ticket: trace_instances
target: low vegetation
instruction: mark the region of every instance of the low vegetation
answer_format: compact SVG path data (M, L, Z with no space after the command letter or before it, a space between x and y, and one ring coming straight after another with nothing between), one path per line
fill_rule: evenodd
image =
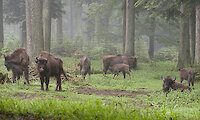
M91 76L87 75L84 81L79 73L77 79L75 76L75 66L78 62L78 59L74 58L62 58L64 63L64 67L70 77L70 81L62 81L62 92L55 92L56 82L53 78L50 80L49 91L40 91L40 80L36 77L31 77L30 85L23 84L24 78L21 79L14 84L10 83L5 83L0 85L0 118L3 119L55 119L128 119L169 119L200 119L200 94L199 96L200 88L200 83L195 80L195 85L190 93L187 89L183 92L179 91L172 91L167 94L162 91L162 86L163 82L160 76L164 76L171 75L172 77L176 76L177 80L175 81L179 81L179 73L175 62L165 62L139 63L138 66L138 70L132 70L131 72L132 80L127 76L125 80L122 73L119 74L119 80L116 76L114 80L112 74L108 74L104 76L101 74L92 74ZM93 71L102 72L102 60L91 60L92 67ZM2 72L7 73L7 71L3 65L3 58L0 61ZM8 72L10 78L12 72ZM187 80L182 83L187 84Z

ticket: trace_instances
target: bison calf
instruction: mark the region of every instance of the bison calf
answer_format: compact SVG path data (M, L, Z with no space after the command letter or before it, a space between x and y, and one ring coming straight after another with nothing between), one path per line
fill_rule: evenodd
M68 80L64 72L63 68L63 64L62 60L58 58L53 56L47 52L46 51L42 51L40 54L40 56L36 58L36 62L38 71L40 76L41 84L41 90L44 90L43 86L44 80L46 85L46 90L48 90L49 78L52 76L56 77L57 80L56 91L58 90L58 86L60 91L61 91L61 74L64 74L65 78Z
M80 66L80 72L84 79L85 79L86 74L88 73L90 76L91 70L90 66L91 64L90 59L87 57L82 57L79 62L78 66Z
M122 72L124 76L125 79L126 75L126 72L131 78L130 73L129 65L125 64L115 64L114 66L110 67L109 66L109 70L113 73L114 73L114 77L113 78L117 75L117 77L119 73Z
M8 71L11 70L12 70L12 79L14 84L16 80L16 76L19 79L22 74L23 76L23 72L25 77L25 78L28 84L29 84L29 79L28 81L29 74L28 69L29 61L29 57L24 48L21 48L17 49L14 51L5 55L4 54L5 62L6 63L4 63Z
M184 89L189 89L187 90L191 91L191 88L189 86L185 85L184 84L179 82L175 82L176 78L173 79L169 76L165 77L167 78L162 78L164 83L163 84L163 89L165 92L169 92L169 89L172 88L174 90L181 89L181 93Z
M189 87L191 82L193 87L194 85L194 78L197 73L198 72L194 72L191 68L181 68L183 69L179 69L180 73L180 82L182 83L183 80L187 80L188 82Z

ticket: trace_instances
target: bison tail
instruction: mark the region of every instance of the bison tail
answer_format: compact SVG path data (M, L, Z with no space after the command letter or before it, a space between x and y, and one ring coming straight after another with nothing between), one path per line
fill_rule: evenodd
M67 75L65 73L63 69L62 68L62 72L65 77L66 80L68 81Z

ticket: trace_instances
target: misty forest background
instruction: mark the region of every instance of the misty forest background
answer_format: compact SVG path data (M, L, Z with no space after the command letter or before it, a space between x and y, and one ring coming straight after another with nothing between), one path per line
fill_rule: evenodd
M189 66L194 64L197 65L200 61L200 5L198 0L175 0L171 1L167 0L97 0L0 0L0 47L2 55L15 49L21 47L26 48L29 55L32 58L39 55L42 50L46 50L54 55L64 57L71 57L78 54L80 56L87 56L91 59L101 59L102 55L115 54L126 54L136 56L140 62L160 61L164 61L168 60L176 62L178 67Z

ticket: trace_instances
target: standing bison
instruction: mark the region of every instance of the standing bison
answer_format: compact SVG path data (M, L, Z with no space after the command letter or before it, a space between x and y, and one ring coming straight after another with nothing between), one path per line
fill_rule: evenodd
M114 73L114 77L113 78L117 75L117 77L119 73L122 72L124 76L125 79L126 73L130 76L130 74L129 65L125 64L115 64L114 66L110 67L109 68L110 71Z
M188 82L189 87L191 82L193 87L194 85L194 78L197 73L198 72L194 72L191 68L181 68L183 69L179 69L180 73L180 82L182 83L183 80L187 80Z
M56 77L57 81L56 90L57 92L59 86L59 91L63 90L61 88L61 74L64 74L65 77L68 81L66 74L64 72L63 67L63 63L61 59L54 56L53 56L47 52L45 51L43 51L41 52L39 57L36 57L36 61L35 61L37 65L37 69L39 73L41 82L41 90L44 90L43 84L45 81L46 86L46 90L48 90L49 80L51 76L52 76Z
M22 76L24 74L26 80L29 85L29 73L28 69L29 61L29 57L24 48L21 48L17 49L14 51L5 55L4 54L5 61L4 65L5 65L8 71L11 70L12 70L12 79L14 84L16 81L16 76L18 80L19 78L20 80L20 76Z
M169 89L172 88L174 90L181 89L181 92L186 89L189 89L187 90L191 91L191 88L189 86L185 85L184 84L179 82L175 82L176 78L173 79L169 76L165 77L167 78L162 78L164 83L163 84L163 89L165 92L169 92Z
M116 64L121 64L123 63L129 65L130 70L131 68L135 69L137 64L137 60L135 56L124 55L118 54L120 55L107 55L102 57L103 63L103 68L104 66L103 71L103 73L107 74L106 73L109 68L110 67L114 66Z
M84 80L87 73L90 75L91 69L90 67L91 63L89 58L87 57L82 57L79 62L78 66L80 66L80 72L81 74L84 78Z

